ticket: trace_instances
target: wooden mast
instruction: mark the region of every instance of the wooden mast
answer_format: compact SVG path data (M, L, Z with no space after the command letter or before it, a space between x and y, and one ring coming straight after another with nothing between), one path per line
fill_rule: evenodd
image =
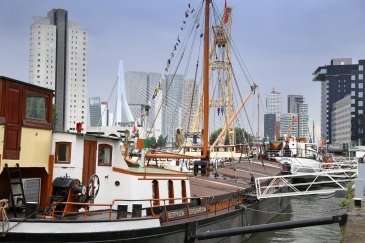
M203 123L203 158L207 157L208 153L208 145L209 141L208 138L209 108L209 34L210 22L209 24L210 16L210 1L212 0L206 0L205 3L205 15L204 38L204 63L203 68L204 72L203 93Z

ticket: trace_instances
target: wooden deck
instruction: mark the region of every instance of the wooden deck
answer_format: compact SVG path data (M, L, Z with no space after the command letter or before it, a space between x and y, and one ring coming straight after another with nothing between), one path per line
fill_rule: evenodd
M272 176L280 174L282 170L281 164L271 161L260 161L256 160L248 161L246 160L239 163L235 162L230 163L228 162L224 163L223 168L218 168L218 172L214 175L212 172L210 176L195 176L190 178L191 195L196 197L224 195L230 192L238 192L236 191L250 188L254 186L251 180L251 176L256 177Z

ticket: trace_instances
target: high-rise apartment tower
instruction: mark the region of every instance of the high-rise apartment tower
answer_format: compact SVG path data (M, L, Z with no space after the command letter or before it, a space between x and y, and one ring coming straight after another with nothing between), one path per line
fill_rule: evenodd
M79 28L77 23L68 20L68 12L63 9L53 9L48 12L47 17L33 17L30 31L30 50L29 77L30 83L55 90L55 104L57 116L55 130L60 131L74 131L77 123L81 122L86 125L87 119L87 36L87 32Z

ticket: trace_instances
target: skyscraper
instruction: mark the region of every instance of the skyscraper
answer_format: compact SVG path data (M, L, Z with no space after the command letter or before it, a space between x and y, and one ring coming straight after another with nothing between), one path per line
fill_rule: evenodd
M29 77L30 83L34 84L55 90L55 104L57 117L55 130L60 131L75 131L76 123L80 122L86 124L87 122L87 61L87 33L79 28L77 22L68 21L68 12L63 9L53 9L48 12L47 17L34 17L32 20L30 35L30 50Z
M309 119L308 110L308 104L302 103L300 104L298 104L298 136L304 138L309 138L308 123L308 117Z
M151 73L135 71L130 71L125 73L125 81L126 95L127 101L134 119L136 120L140 120L142 116L142 112L143 106L148 104L151 100L154 90L159 81L162 75L158 73ZM150 127L154 120L154 104L153 101L151 105L152 107L149 112L149 117L148 122Z
M269 114L275 114L276 116L277 122L280 118L280 114L282 113L282 95L280 92L276 91L273 89L267 97L266 102L266 113Z
M101 106L100 97L90 97L89 100L89 106L90 112L89 110L90 118L90 126L93 127L98 127L102 126L102 121Z
M364 94L364 79L365 71L364 73L365 60L359 60L359 64L352 64L352 58L339 58L335 59L332 59L330 65L320 66L313 72L313 81L321 81L321 134L324 139L328 139L331 144L332 142L332 126L334 125L332 122L334 107L334 103L344 98L349 94L351 97L350 107L348 107L351 111L351 141L354 143L358 143L359 139L364 145L365 140L364 135L365 120L364 119L364 103L365 99Z
M282 113L280 116L280 136L291 136L298 137L298 114L292 113Z
M265 114L264 117L264 138L265 138L267 142L274 140L275 140L276 136L275 132L276 116L275 114Z
M170 143L175 137L175 130L180 125L181 115L181 106L184 81L182 75L167 75L165 79L161 79L162 74L156 73L138 72L135 71L131 72L126 72L125 76L127 100L134 118L138 119L142 117L142 107L147 104L151 105L148 122L148 127L153 127L157 138L160 135L167 137ZM159 94L156 98L152 99L155 90L159 83L160 81Z
M288 107L287 112L290 113L299 113L298 108L299 108L299 104L303 104L304 103L304 99L302 95L288 95L288 100L287 105Z
M199 94L197 85L194 86L194 80L185 80L183 90L182 98L181 125L180 125L184 130L184 132L188 132L193 122L193 117L198 106L200 94Z

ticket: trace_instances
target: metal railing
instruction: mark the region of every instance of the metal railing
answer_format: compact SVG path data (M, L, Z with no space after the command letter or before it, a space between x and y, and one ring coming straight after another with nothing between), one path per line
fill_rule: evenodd
M256 193L258 199L265 198L269 198L289 196L294 196L318 194L326 194L333 193L338 190L347 190L346 186L343 184L352 181L356 178L357 173L357 169L343 169L341 170L332 170L310 173L304 173L293 175L286 175L265 177L255 178ZM316 186L332 186L328 188L313 188ZM300 179L299 182L294 183L295 179ZM278 193L279 189L282 189L283 192Z
M167 222L173 220L184 218L191 218L196 216L207 215L211 213L217 214L219 211L226 210L230 211L230 207L234 206L235 204L244 202L244 198L241 194L236 196L232 196L221 200L215 200L213 196L195 197L173 198L151 199L114 199L110 204L104 203L89 203L67 202L52 202L50 214L51 215L43 217L47 219L54 220L56 215L60 216L73 215L84 215L83 219L86 220L90 212L90 207L108 207L108 218L112 219L113 206L115 206L118 202L137 203L148 202L149 206L140 208L140 210L145 211L145 215L147 215L147 211L151 211L148 217L161 218L162 221ZM79 207L83 207L84 211L74 210ZM170 203L173 201L179 203ZM141 215L140 217L146 217Z

